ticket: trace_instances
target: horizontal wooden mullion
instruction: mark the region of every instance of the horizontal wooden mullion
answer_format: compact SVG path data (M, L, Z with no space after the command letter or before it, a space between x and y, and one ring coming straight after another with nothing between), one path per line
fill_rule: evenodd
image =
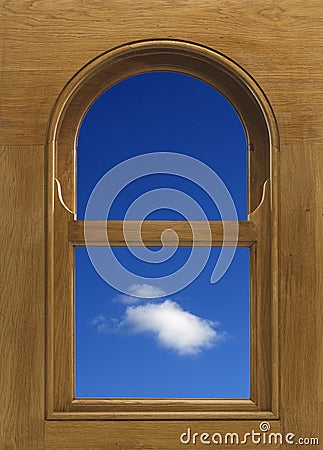
M229 246L249 247L257 241L256 227L254 223L249 221L242 221L238 222L238 241L236 242L235 238L236 222L225 222L228 231L225 242L223 239L223 222L219 221L211 221L207 222L197 221L125 221L112 220L108 221L88 221L86 222L77 220L68 222L68 239L71 244L75 246L83 246L87 245L96 246L132 246L136 247L145 245L153 247L166 246L177 246L186 247L193 246L197 247L214 246ZM193 238L192 228L194 228L195 237ZM175 233L167 233L166 230L171 230ZM85 225L86 227L86 241L85 238ZM209 225L210 232L208 232L208 225Z

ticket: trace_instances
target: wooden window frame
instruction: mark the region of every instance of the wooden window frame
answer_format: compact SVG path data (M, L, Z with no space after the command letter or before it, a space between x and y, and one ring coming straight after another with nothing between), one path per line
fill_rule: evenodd
M277 154L279 147L278 132L274 116L268 101L258 85L242 68L224 56L211 49L189 42L169 40L153 40L136 42L118 47L97 58L86 66L68 83L54 106L47 135L47 314L46 419L130 420L183 419L279 419L278 388L278 302L277 226L278 222L277 203ZM239 222L238 246L250 247L250 296L251 396L247 399L75 399L74 391L74 246L84 245L84 222L73 219L73 215L64 208L55 181L59 181L65 204L76 211L76 171L75 167L77 140L80 124L88 108L105 90L124 79L140 73L165 70L179 72L196 77L213 86L233 104L245 127L248 145L248 220ZM145 221L142 230L143 243L152 246L161 246L160 236L163 229L173 228L179 236L179 245L205 245L202 237L193 243L188 222ZM106 234L109 234L109 245L125 246L122 229L122 221L93 222L93 245L107 245ZM222 222L209 222L212 233L212 246L232 245L230 238L223 242ZM130 245L141 245L135 241Z

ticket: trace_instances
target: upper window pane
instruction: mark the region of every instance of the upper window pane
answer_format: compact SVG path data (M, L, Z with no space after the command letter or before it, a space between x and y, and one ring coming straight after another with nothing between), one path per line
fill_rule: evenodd
M236 111L224 96L211 86L193 77L173 72L154 72L134 76L115 85L99 97L90 108L83 121L79 133L77 159L77 219L84 219L86 206L91 192L104 174L120 163L140 154L160 152L172 152L187 155L197 159L208 166L220 176L232 196L240 220L245 220L247 216L247 159L245 131ZM155 189L166 188L184 192L199 204L209 220L220 220L220 214L207 192L188 179L171 174L160 174L154 173L131 182L116 197L107 217L91 217L100 220L111 219L122 220L129 206L144 193ZM150 213L147 219L172 220L181 220L184 216L170 208L161 208ZM192 211L191 220L198 219Z

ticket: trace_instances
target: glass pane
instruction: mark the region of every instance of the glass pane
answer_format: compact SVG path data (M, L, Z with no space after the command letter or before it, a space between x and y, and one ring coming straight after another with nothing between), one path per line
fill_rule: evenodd
M122 265L126 265L141 276L145 282L129 285L125 276L122 280L125 294L114 289L97 274L89 258L86 248L75 248L76 362L76 397L113 398L123 397L136 398L249 398L249 347L249 248L238 248L231 265L221 280L214 284L210 283L211 274L219 256L220 249L212 248L204 270L192 282L177 293L164 297L163 289L156 282L156 276L166 277L181 268L192 252L192 248L178 248L170 259L159 264L145 262L133 255L129 249L124 247L112 249ZM99 256L104 254L104 248L91 249ZM206 249L195 249L202 254ZM160 249L152 249L157 254Z
M101 178L114 167L130 158L147 153L175 153L192 157L211 168L224 182L232 197L240 220L245 220L247 216L247 163L246 138L243 126L235 110L225 97L209 85L193 77L178 73L166 72L155 72L138 75L127 79L110 88L96 100L87 113L81 125L78 142L77 161L77 197L78 219L83 219L90 194ZM123 219L128 208L139 196L146 192L166 187L174 190L184 192L200 205L209 220L220 220L220 215L210 191L205 185L206 177L195 170L194 162L183 159L179 166L184 173L180 176L180 170L160 172L147 165L147 175L136 178L136 172L130 164L123 167L127 173L121 191L116 197L108 213L97 211L91 219L95 220L116 219ZM182 220L184 215L168 206L167 199L172 198L172 191L162 193L166 196L164 208L149 212L148 219ZM189 173L189 168L197 174L197 178L184 174ZM191 220L201 218L192 212ZM128 183L133 174L136 179ZM135 212L134 219L141 219Z

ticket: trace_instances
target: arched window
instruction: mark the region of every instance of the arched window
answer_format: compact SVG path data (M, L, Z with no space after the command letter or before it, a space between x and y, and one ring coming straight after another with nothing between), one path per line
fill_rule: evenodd
M81 417L90 418L98 414L103 418L119 418L186 417L201 417L214 418L225 415L229 417L273 417L277 412L276 309L277 301L273 281L277 275L275 265L276 249L273 177L275 154L278 144L275 123L270 107L260 88L238 65L212 50L190 43L178 41L157 40L140 42L120 47L105 54L82 69L67 86L55 106L48 135L48 171L49 175L48 218L48 306L49 329L48 350L48 417L55 418L62 414L66 417ZM176 246L206 249L213 247L223 247L224 262L230 260L230 249L235 246L250 248L250 399L239 400L225 399L138 399L132 402L128 399L75 399L74 312L74 290L75 270L74 247L87 247L92 261L96 258L90 249L99 247L108 251L115 247L162 247L166 250ZM111 87L140 74L166 71L188 75L208 84L229 100L239 115L246 133L248 162L247 191L247 215L235 216L230 208L220 212L222 218L180 220L142 220L137 215L140 208L134 209L129 217L108 216L100 201L107 190L99 187L92 192L86 211L83 204L76 199L77 184L76 169L77 138L82 120L95 99ZM165 174L185 176L186 167L182 157L170 151L167 155L168 165L156 154L144 152L137 160L137 168L142 176L158 170ZM112 268L105 265L104 259L95 260L96 268L103 278L110 275ZM188 165L193 181L196 173L208 183L203 163L195 167ZM117 195L124 181L117 171L110 188ZM216 190L224 189L221 183L213 180ZM114 275L117 280L120 275L117 270Z

